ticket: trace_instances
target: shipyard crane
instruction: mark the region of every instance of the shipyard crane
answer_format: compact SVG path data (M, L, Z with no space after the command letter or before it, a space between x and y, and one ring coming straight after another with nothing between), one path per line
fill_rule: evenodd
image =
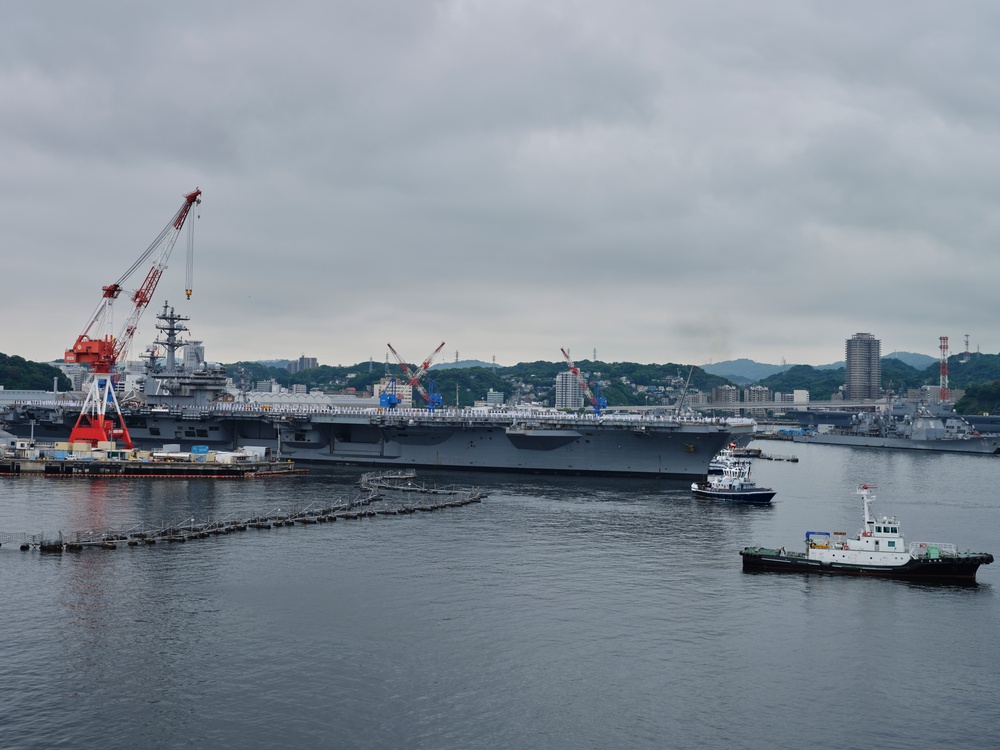
M379 402L381 407L391 410L395 408L399 404L399 400L397 396L397 380L393 376L379 394Z
M607 403L606 399L602 397L600 398L594 396L581 373L579 368L575 365L568 352L565 348L561 348L561 351L568 364L570 370L575 376L580 386L594 410L596 415L600 415L602 409L606 407Z
M433 359L445 346L445 342L442 342L422 363L415 372L409 366L392 346L391 343L387 344L390 351L396 359L410 386L418 391L432 409L435 404L435 401L419 381L429 368ZM441 405L439 396L437 405Z
M192 206L201 203L201 190L197 189L184 196L184 203L153 242L116 282L102 287L101 301L72 348L65 351L64 362L84 365L90 368L94 376L80 415L70 435L70 442L88 442L95 447L102 441L109 442L118 438L129 448L133 447L114 388L116 365L125 360L143 312L150 302ZM130 294L131 310L117 336L112 334L114 302L123 291L123 285L137 270L146 266L151 258L152 262L141 286ZM191 295L191 265L193 257L193 224L189 224L188 249L187 297ZM113 406L115 415L107 415L108 405Z
M443 406L443 397L438 389L434 380L429 380L427 388L428 394L428 407L431 412L436 408Z

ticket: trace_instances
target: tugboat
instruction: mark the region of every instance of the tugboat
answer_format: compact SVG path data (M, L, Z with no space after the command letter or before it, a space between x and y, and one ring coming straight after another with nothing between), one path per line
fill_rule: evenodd
M744 572L805 572L896 578L924 582L975 585L975 576L980 565L990 564L995 560L992 554L980 552L958 552L956 545L944 543L914 542L907 548L896 516L878 518L872 511L875 485L861 485L856 492L863 498L864 526L853 538L848 539L845 532L806 532L805 552L794 552L757 546L744 548L741 552Z
M698 497L714 499L721 499L740 503L761 504L769 504L776 493L773 489L759 487L750 478L750 460L729 458L721 475L709 475L706 482L692 483L691 488L693 493Z

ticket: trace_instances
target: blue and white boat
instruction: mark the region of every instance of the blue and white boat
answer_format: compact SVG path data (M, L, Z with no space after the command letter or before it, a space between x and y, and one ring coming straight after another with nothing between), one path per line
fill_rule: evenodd
M706 482L696 482L691 485L692 492L698 497L727 500L733 502L756 504L769 504L776 493L773 489L760 487L750 479L751 465L748 459L729 458L721 474L708 476Z
M734 452L737 447L737 443L730 443L727 447L718 451L712 459L709 465L708 474L712 475L723 474L725 470L736 457Z

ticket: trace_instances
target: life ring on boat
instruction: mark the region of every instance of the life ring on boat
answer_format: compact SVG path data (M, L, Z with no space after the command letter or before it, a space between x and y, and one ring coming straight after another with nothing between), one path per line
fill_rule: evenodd
M843 546L843 550L849 550L849 547L847 543L845 542Z

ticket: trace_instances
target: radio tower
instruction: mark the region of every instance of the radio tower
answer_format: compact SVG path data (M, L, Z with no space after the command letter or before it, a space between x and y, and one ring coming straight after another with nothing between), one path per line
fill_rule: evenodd
M965 350L963 356L961 360L962 363L968 363L971 358L971 354L969 348L969 334L965 334Z
M949 397L948 374L948 336L939 337L940 345L940 378L939 401L943 403L947 402Z

